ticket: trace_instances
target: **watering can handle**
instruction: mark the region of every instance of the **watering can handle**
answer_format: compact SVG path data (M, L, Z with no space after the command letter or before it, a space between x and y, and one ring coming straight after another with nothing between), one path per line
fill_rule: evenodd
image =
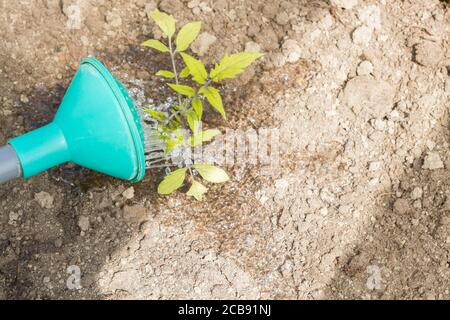
M21 167L20 162L18 158L14 149L11 146L7 145L0 148L0 184L19 177L21 176Z

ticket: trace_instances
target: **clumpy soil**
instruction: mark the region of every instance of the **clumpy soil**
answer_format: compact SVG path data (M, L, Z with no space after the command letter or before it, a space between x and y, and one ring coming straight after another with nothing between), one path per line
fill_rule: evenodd
M448 112L450 92L450 9L441 1L332 0L328 1L188 0L60 0L14 1L0 0L0 142L50 122L81 59L91 54L104 62L125 84L146 96L140 102L164 100L167 93L163 83L152 75L162 66L170 67L165 56L138 46L144 39L161 36L146 14L155 6L176 16L180 24L197 19L203 21L203 33L192 49L210 64L227 52L260 49L268 54L239 79L222 87L230 121L224 122L213 111L206 114L206 124L222 128L278 128L280 133L280 170L270 175L262 174L259 167L227 168L233 181L212 188L202 204L180 193L163 199L155 193L163 172L150 172L142 183L132 185L68 164L24 181L16 181L0 186L0 299L75 298L125 299L132 298L162 299L175 298L326 299L349 298L378 299L450 299L450 178L449 125ZM74 285L68 266L79 266L81 273L81 288ZM80 21L74 30L73 17L79 12Z

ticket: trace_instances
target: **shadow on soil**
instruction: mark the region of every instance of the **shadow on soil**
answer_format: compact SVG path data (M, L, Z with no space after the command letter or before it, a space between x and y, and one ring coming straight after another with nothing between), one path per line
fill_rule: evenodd
M335 261L335 274L323 297L329 299L448 299L450 280L450 248L448 244L448 236L450 232L450 174L447 169L429 170L421 169L426 151L421 158L417 160L409 167L404 168L404 176L394 178L399 180L401 195L396 190L387 190L378 197L372 208L367 208L372 218L369 227L365 229L361 238L346 255ZM450 131L448 127L448 113L442 119L443 129L436 141L436 149L441 150L441 158L448 163L443 155L447 155L443 142L448 140Z

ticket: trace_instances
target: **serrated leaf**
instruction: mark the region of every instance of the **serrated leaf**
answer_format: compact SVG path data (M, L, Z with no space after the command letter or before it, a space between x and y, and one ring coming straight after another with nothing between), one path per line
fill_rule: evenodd
M173 84L168 84L170 88L174 90L176 92L186 96L191 97L195 95L196 93L194 89L190 87L185 85Z
M204 65L201 61L195 58L190 55L185 53L181 53L184 62L189 69L190 74L194 77L191 79L200 84L204 84L205 83L208 76L208 74Z
M159 9L155 9L150 14L152 18L159 27L168 38L171 38L174 34L176 30L176 22L173 16L167 14L158 10Z
M183 168L184 169L179 169L171 173L170 175L166 176L164 180L159 184L158 189L158 193L163 195L167 195L173 192L182 186L184 181L186 177L186 173L187 169Z
M197 21L189 23L182 27L178 34L176 41L176 51L181 52L187 50L192 42L196 39L200 31L201 27L201 23L200 21Z
M229 78L235 78L239 74L243 72L252 62L264 55L262 53L244 52L230 55L226 55L222 59L219 64L216 65L210 73L210 77L214 82L218 82L224 79Z
M213 107L221 114L224 119L226 119L226 115L223 104L221 96L219 90L216 89L212 87L205 87L200 89L199 93L203 95L208 101L211 105Z
M145 111L153 118L159 121L163 121L166 117L166 115L164 113L147 108L144 108L144 112Z
M199 120L203 119L202 118L203 112L203 105L201 99L197 98L194 98L192 101L192 106L198 116Z
M225 182L229 180L229 176L228 175L223 169L207 164L196 164L192 166L192 167L196 169L201 176L206 180L213 183L221 183Z
M206 142L210 141L215 137L221 134L221 132L217 129L209 129L196 134L195 134L189 138L189 144L191 147L195 147L200 145Z
M168 52L170 51L168 47L160 41L159 40L151 39L142 43L142 47L143 46L149 47L155 49L161 52Z
M203 195L209 190L205 186L198 182L194 180L188 192L187 193L188 196L193 196L196 200L201 201L203 200Z
M190 75L190 71L188 67L185 67L185 69L184 67L180 73L180 77L182 78L185 78L189 76Z
M199 119L197 114L193 108L191 108L186 112L186 116L188 124L190 128L194 134L198 132L200 125Z
M159 71L154 75L159 76L170 79L175 78L175 74L173 72L166 70L161 70Z

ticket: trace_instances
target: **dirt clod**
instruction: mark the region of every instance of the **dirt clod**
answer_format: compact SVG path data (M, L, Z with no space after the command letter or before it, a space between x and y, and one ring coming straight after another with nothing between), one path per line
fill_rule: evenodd
M441 62L444 56L443 50L440 45L434 42L429 41L425 41L415 46L415 58L416 62L423 66L431 67L436 66Z
M200 56L204 56L212 44L214 44L217 40L217 38L213 35L207 32L202 32L198 37L192 45L192 51L199 55Z
M53 196L48 193L44 191L40 192L35 194L35 199L39 204L42 208L50 209L53 208L54 198Z
M344 90L344 100L350 108L356 108L356 110L362 110L375 117L383 117L389 113L392 109L394 101L394 96L395 92L391 85L384 81L377 80L371 76L357 76L348 82Z
M85 232L89 230L90 226L90 224L89 217L85 216L80 216L78 220L78 225L81 230Z
M122 193L122 195L124 198L129 200L134 198L135 194L135 192L134 187L131 187L127 189Z
M123 210L123 217L126 222L133 223L140 223L144 221L147 217L147 209L142 206L136 205L134 206L125 206Z
M444 164L441 159L439 153L435 152L429 152L425 158L424 161L422 168L424 169L433 170L440 169L444 168Z

